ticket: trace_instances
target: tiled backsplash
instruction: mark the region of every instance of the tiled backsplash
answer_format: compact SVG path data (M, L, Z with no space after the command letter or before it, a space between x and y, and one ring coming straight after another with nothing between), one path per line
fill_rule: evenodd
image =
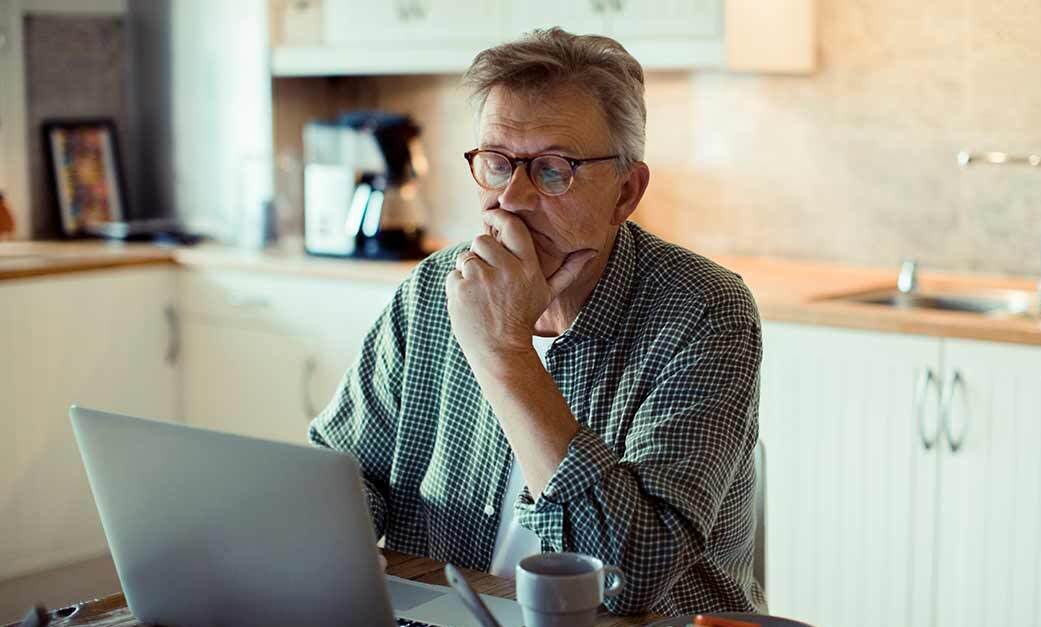
M902 257L917 257L925 267L1024 274L1041 273L1041 170L986 166L960 170L954 157L959 149L1041 152L1041 3L1036 0L819 0L821 69L811 77L780 77L713 72L649 73L647 161L652 171L651 185L635 219L671 239L703 254L764 254L896 267ZM475 189L461 154L474 142L472 118L456 76L349 79L325 85L321 116L341 107L378 106L412 113L422 126L432 172L423 187L434 234L448 240L468 239L479 229ZM300 84L280 80L275 89L277 151L291 152L307 98L298 95Z

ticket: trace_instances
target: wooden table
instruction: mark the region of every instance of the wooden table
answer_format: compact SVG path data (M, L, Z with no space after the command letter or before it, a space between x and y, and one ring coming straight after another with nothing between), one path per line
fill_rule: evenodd
M145 627L129 612L122 592L102 598L52 611L52 626L59 627L71 626L96 627ZM383 552L388 562L387 573L402 578L438 585L447 585L443 571L443 563L431 559L385 550ZM515 598L513 581L485 573L463 569L466 579L477 592L511 599ZM645 625L661 617L653 615L619 617L602 612L596 624L599 627L632 626ZM7 627L18 627L18 623L13 623Z

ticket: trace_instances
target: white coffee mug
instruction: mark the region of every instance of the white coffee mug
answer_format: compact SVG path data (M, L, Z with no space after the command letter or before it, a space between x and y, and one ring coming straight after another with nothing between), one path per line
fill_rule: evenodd
M599 607L605 597L613 597L621 592L625 584L624 575L619 568L605 564L599 559L588 554L566 553L543 553L522 559L515 568L516 598L521 607L526 627L588 627L594 624ZM605 589L605 580L609 574L615 579L611 586Z

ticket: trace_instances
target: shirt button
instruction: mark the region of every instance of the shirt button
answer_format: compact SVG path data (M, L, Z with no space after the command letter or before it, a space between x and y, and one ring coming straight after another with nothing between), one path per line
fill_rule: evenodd
M492 504L487 504L484 509L484 513L489 516L492 516L495 512L495 510Z

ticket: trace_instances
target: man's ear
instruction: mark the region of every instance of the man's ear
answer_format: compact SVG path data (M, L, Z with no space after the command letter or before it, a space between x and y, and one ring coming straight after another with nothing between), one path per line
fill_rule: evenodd
M649 168L645 162L635 162L631 167L627 176L622 182L618 199L614 208L611 224L618 225L624 223L637 207L649 183L650 173Z

